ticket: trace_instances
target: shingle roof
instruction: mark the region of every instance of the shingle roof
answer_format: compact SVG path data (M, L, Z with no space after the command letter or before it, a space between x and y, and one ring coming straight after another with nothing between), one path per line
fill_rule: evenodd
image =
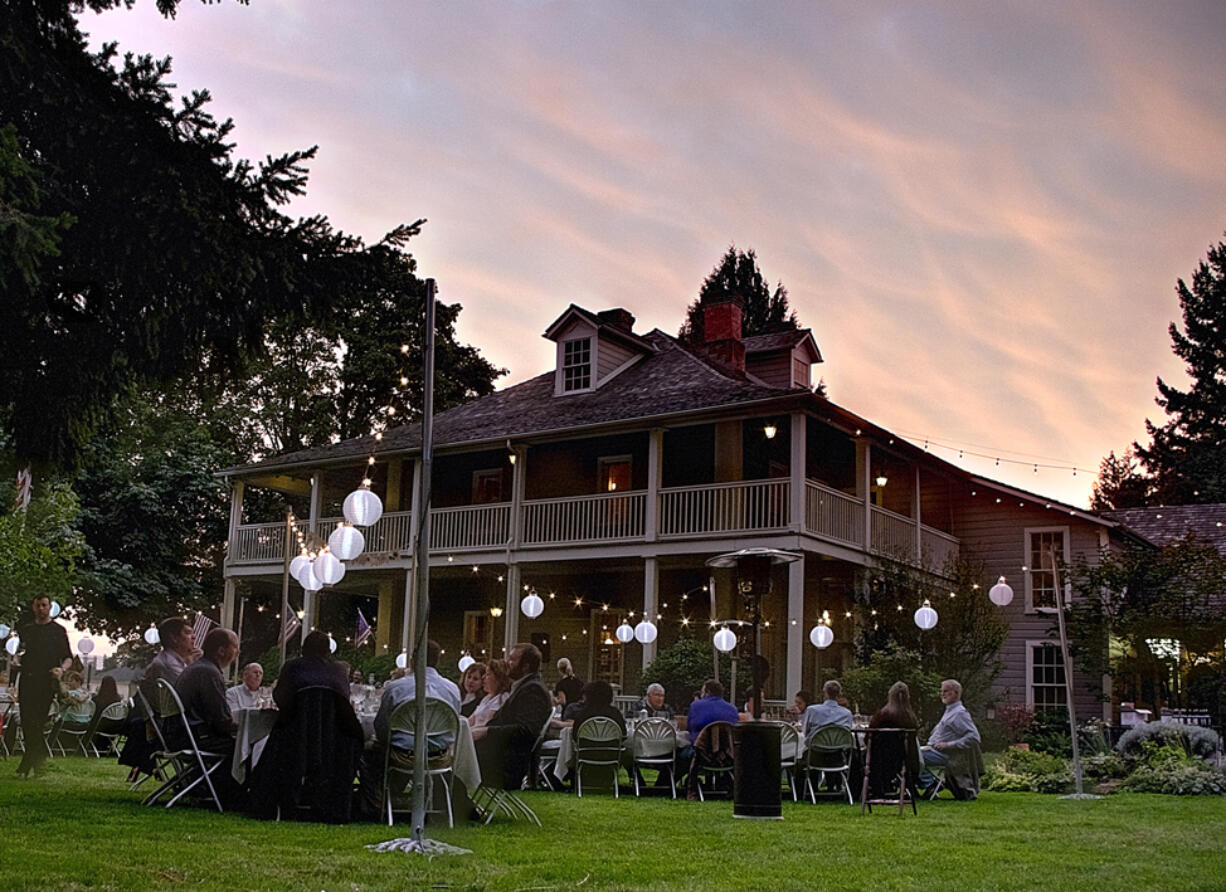
M786 330L782 331L747 336L742 339L747 353L762 352L781 349L790 349L805 338L810 333L806 330Z
M1226 504L1203 504L1127 509L1103 512L1103 516L1120 523L1156 545L1163 546L1175 540L1182 538L1189 532L1195 532L1199 539L1212 543L1221 553L1226 554Z

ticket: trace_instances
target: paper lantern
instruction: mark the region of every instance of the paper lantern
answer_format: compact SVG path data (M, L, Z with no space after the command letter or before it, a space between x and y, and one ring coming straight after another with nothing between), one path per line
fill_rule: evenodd
M636 625L634 629L634 633L636 640L643 644L649 644L656 640L658 632L656 626L648 620L643 620Z
M50 617L55 618L59 616L62 611L61 605L53 599L50 604Z
M365 542L363 534L350 524L344 524L337 527L329 537L328 542L331 553L341 560L346 561L354 559L361 554L365 546Z
M0 623L0 639L7 638L11 630L8 624Z
M997 584L992 587L989 592L989 598L995 604L1002 607L1007 605L1012 601L1014 594L1012 588L1008 585L1004 576L1001 576Z
M305 591L317 591L322 587L322 583L316 575L313 562L308 562L306 565L302 566L295 578Z
M317 578L325 585L335 585L343 579L346 571L345 565L333 554L329 551L323 551L315 559L313 565L313 571Z
M81 654L88 655L94 650L95 644L93 640L87 637L84 637L78 641L78 650Z
M467 671L476 661L469 655L465 653L458 662L458 668L462 673Z
M615 635L618 641L624 644L628 643L634 640L634 630L628 623L624 622L616 628Z
M292 578L298 579L299 574L304 566L309 566L312 558L307 554L303 553L292 559L289 566L289 573Z
M931 606L929 601L925 600L923 604L914 614L914 622L920 629L926 631L932 629L938 623L938 614Z
M160 636L157 628L151 625L144 633L144 639L148 644L153 645L159 644Z
M329 648L331 653L335 653L337 649L337 643L333 637L329 633Z
M20 645L20 639L16 634L6 640L5 648L10 655L16 655Z
M737 641L736 635L730 630L726 628L722 628L715 633L713 643L717 650L726 653L731 651L736 647Z
M812 644L819 649L824 649L828 647L833 643L834 637L832 629L827 625L819 623L810 630L809 637Z
M403 651L397 655L395 662L397 668L405 669L407 665L407 653Z
M522 599L520 606L521 611L527 618L534 619L542 614L544 607L544 601L535 592L531 592Z
M379 520L383 511L383 506L379 497L368 489L362 488L350 493L343 502L343 513L346 520L351 524L357 526L371 526Z

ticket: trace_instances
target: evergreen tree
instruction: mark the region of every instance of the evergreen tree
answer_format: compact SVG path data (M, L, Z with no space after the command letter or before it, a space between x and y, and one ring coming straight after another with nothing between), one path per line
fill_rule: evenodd
M1132 450L1130 447L1118 458L1112 450L1101 462L1098 478L1093 486L1090 507L1097 512L1143 507L1149 504L1150 482L1140 471Z
M1152 441L1148 447L1133 444L1137 455L1151 479L1155 504L1226 503L1226 243L1209 247L1207 260L1201 262L1194 273L1190 287L1180 278L1176 289L1182 311L1183 329L1172 323L1169 328L1175 354L1184 361L1192 385L1185 391L1158 379L1159 396L1155 400L1166 412L1167 422L1159 427L1147 419L1146 427Z
M754 251L742 252L731 246L721 260L703 282L697 299L688 306L686 319L678 334L679 339L688 343L701 343L703 339L703 315L701 307L703 301L735 294L744 301L742 323L743 336L748 336L782 330L796 330L802 328L795 313L789 306L787 292L782 283L777 283L773 293L761 271Z

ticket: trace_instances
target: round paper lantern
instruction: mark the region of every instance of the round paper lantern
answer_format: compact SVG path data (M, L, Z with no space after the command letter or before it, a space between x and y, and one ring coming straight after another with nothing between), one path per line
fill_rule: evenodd
M364 534L351 525L345 524L337 527L329 537L328 542L331 553L341 560L346 561L354 559L361 554L365 546Z
M649 644L656 640L658 632L656 626L648 620L643 620L636 625L634 629L634 633L636 640L643 644Z
M335 585L343 579L346 571L345 565L333 554L329 551L323 551L316 557L313 565L315 574L324 585Z
M289 573L292 578L297 579L304 566L309 566L312 558L307 554L303 553L292 559L289 566Z
M467 671L467 669L473 665L476 661L469 655L465 653L458 662L458 668L462 673Z
M50 614L51 618L55 618L59 616L62 610L61 605L56 601L52 600L50 604Z
M337 643L333 637L329 633L329 646L330 652L335 653L337 649Z
M144 639L148 644L153 645L158 644L160 640L160 636L157 628L151 625L144 633Z
M1004 576L1001 576L997 584L992 587L989 592L989 598L995 604L1002 607L1007 605L1012 601L1014 594L1012 588L1008 585Z
M368 489L362 488L350 493L343 502L343 513L346 520L351 524L357 526L371 526L379 520L383 511L383 506L379 497Z
M523 598L520 605L521 611L525 616L531 619L535 619L542 614L544 607L544 601L534 591Z
M938 623L938 614L931 606L929 601L925 600L923 604L914 614L914 622L920 629L926 631L932 629Z
M715 633L713 643L717 650L726 653L732 651L735 647L737 643L736 635L730 630L726 628L722 628Z
M634 630L628 623L624 622L616 628L615 635L618 641L624 644L634 640Z
M316 575L313 562L309 562L300 568L299 572L295 578L305 591L318 591L323 585Z
M405 669L407 665L407 653L403 651L397 655L395 662L397 668Z
M16 655L20 646L20 640L18 636L14 635L6 641L5 648L10 655Z
M819 649L825 649L833 643L834 637L832 630L829 626L820 623L811 629L809 634L809 638L812 644Z
M8 624L0 623L0 638L6 638L9 634L11 630Z
M83 637L78 643L78 650L81 654L88 655L94 650L95 644L93 640L87 637Z

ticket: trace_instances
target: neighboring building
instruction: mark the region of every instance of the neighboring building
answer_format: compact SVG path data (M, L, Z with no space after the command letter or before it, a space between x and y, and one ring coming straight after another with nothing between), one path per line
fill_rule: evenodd
M1115 521L962 471L813 392L811 366L823 359L809 330L741 337L741 305L733 301L705 305L704 343L690 348L664 332L634 333L634 317L621 308L597 313L572 305L544 332L556 345L556 367L546 373L436 416L431 536L431 631L452 658L467 650L479 656L522 638L543 644L551 660L567 655L585 678L604 678L637 693L640 669L678 635L681 615L707 622L708 557L748 547L766 546L798 552L804 559L775 569L762 648L773 669L766 693L776 698L813 685L818 666L850 665L852 594L884 555L939 570L960 553L984 562L983 590L1005 575L1017 593L1004 612L1013 630L1003 650L1002 698L1041 705L1064 702L1059 650L1051 643L1053 579L1036 556L1053 545L1061 556L1094 555L1119 532ZM262 604L279 605L286 548L285 522L245 516L244 493L254 487L274 488L299 503L310 528L325 538L339 520L341 502L366 474L366 458L377 444L372 487L384 500L385 514L366 534L367 552L325 596L378 596L377 646L400 650L411 583L410 521L420 458L420 425L389 429L380 444L368 436L226 470L235 495L226 572L226 621L234 621L237 590ZM662 617L654 644L613 644L608 633L629 614ZM835 644L819 656L806 637L824 609L832 615ZM527 586L547 600L544 615L529 621L517 608ZM727 570L715 572L718 616L735 610ZM1085 686L1084 715L1102 710L1091 685ZM308 601L306 630L317 606Z

